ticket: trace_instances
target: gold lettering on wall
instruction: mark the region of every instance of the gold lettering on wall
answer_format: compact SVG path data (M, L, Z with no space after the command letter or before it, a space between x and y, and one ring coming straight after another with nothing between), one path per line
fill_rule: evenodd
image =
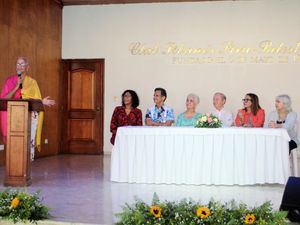
M154 55L158 53L159 49L159 45L157 44L152 47L146 46L146 45L139 42L134 42L136 43L132 43L129 47L129 49L132 55Z
M300 50L300 42L297 42L295 46L287 46L283 43L281 43L278 45L273 44L272 41L264 41L262 42L261 42L260 46L263 51L263 52L268 53L272 53L289 54L299 54Z
M185 43L172 42L151 44L140 42L134 42L129 45L129 51L132 56L160 56L171 57L171 64L195 64L216 63L220 64L229 63L242 63L265 64L272 64L276 63L280 64L295 63L300 63L300 41L291 44L287 44L284 42L274 42L270 40L264 40L255 45L251 46L246 44L237 43L233 41L225 41L219 44L203 46L191 46Z

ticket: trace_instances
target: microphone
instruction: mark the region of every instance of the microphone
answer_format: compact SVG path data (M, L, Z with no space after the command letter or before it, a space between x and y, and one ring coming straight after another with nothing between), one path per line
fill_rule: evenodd
M23 71L18 70L17 73L19 80L21 78L22 72ZM22 83L20 83L19 88L22 89Z

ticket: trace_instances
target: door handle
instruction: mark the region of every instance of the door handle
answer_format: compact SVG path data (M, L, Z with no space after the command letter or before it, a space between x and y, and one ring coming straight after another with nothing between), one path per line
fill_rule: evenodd
M100 107L98 105L96 108L96 111L100 111Z

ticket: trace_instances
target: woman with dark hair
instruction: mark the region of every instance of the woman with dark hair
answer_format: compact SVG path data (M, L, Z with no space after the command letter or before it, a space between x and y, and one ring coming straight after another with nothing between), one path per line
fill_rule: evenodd
M239 110L235 120L236 126L251 127L263 127L265 118L265 114L264 110L260 107L259 102L258 96L255 94L251 93L247 93L244 99L242 99L244 107L244 108Z
M139 100L138 96L135 91L131 90L125 90L122 95L122 106L117 106L114 111L111 120L110 126L110 130L112 134L110 141L113 145L114 144L117 131L118 127L125 126L142 126L142 114L141 110L137 108L139 105Z

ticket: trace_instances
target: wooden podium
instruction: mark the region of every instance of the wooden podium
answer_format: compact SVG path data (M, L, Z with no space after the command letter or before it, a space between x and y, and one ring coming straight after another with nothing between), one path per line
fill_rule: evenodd
M6 152L6 163L4 186L27 186L31 184L31 164L30 153L31 119L31 111L44 111L43 105L41 100L37 100L31 99L26 100L0 99L0 111L7 111L7 129Z

